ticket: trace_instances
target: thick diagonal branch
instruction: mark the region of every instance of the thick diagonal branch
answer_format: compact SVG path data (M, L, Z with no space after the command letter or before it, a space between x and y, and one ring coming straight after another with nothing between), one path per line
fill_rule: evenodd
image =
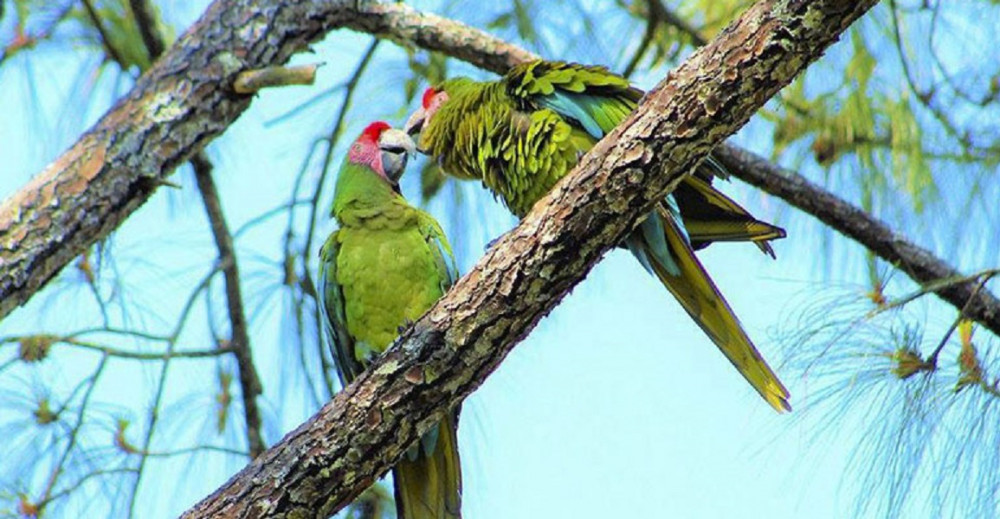
M227 484L186 513L187 517L327 516L347 503L396 462L408 446L481 383L513 347L538 323L611 247L628 235L636 221L714 147L744 124L757 109L817 57L854 20L873 5L875 1L819 0L760 1L711 43L694 54L646 97L638 110L582 159L580 165L537 204L516 229L500 238L479 263L367 371L313 417L231 479Z
M230 85L241 71L281 64L306 45L357 16L356 0L330 0L323 2L287 2L280 0L215 0L200 21L184 34L137 82L133 89L62 155L0 206L0 320L21 304L78 255L118 226L156 190L173 170L228 127L248 106L253 96L235 94Z

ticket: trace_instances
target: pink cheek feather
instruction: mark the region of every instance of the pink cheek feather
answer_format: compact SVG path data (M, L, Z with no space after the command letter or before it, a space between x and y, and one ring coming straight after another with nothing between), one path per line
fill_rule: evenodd
M374 143L362 142L356 142L349 150L348 157L349 161L355 164L366 165L375 171L384 178L387 178L383 167L381 154Z

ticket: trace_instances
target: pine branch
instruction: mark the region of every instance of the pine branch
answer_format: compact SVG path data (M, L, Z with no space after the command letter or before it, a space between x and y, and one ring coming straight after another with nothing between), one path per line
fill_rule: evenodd
M212 175L212 166L203 153L198 152L191 160L197 184L202 197L219 254L219 260L225 283L227 306L231 327L231 347L236 358L242 397L245 424L247 429L250 457L258 457L266 448L262 437L260 412L255 399L262 391L261 383L253 361L247 322L244 309L240 278L233 240L222 212L221 203Z
M398 461L408 446L479 385L515 345L537 324L609 249L629 234L637 218L645 213L713 148L743 125L758 108L823 52L847 26L872 6L875 1L819 0L762 1L753 6L711 43L697 52L648 94L637 111L582 158L580 165L533 208L516 229L501 237L480 262L370 368L314 416L232 478L223 487L187 512L185 517L327 516L344 506Z
M159 57L165 50L168 46L158 28L157 16L153 6L148 0L129 0L129 5L148 53L152 61Z
M889 263L898 267L921 286L932 286L938 281L964 278L963 274L928 250L913 243L858 207L816 185L797 173L779 167L752 153L724 143L716 149L716 154L734 176L785 201L816 218L847 237L855 240ZM1000 300L988 290L980 287L979 276L956 283L947 283L935 289L933 293L1000 337Z

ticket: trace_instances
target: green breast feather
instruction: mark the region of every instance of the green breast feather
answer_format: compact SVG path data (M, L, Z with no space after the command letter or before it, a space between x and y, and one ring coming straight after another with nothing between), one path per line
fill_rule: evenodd
M445 293L457 276L450 248L439 225L429 214L408 205L400 195L392 193L383 203L346 205L336 213L341 228L329 237L321 252L321 285L324 291L324 313L333 325L333 339L339 364L348 366L345 383L352 380L372 356L382 352L397 337L399 327L417 319Z
M337 258L338 278L345 296L345 312L349 333L356 339L356 355L367 353L359 350L368 349L380 354L398 335L398 327L409 321L415 320L443 294L437 271L437 265L423 237L416 226L395 229L387 227L370 229L366 228L345 228L340 231L340 253ZM378 275L368 275L372 265L378 265Z

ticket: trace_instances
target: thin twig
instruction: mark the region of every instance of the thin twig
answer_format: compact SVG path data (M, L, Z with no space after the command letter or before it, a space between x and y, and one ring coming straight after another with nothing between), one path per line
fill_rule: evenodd
M320 176L317 181L313 196L307 235L304 250L307 274L311 257L310 253L315 235L315 229L318 218L319 208L319 200L322 195L326 179L329 175L336 145L343 128L357 86L381 41L378 39L374 39L363 55L351 77L345 86L345 96L328 138L326 150L322 163Z
M107 358L105 355L99 362L97 367L92 375L88 378L89 382L89 386L85 393L77 415L77 420L70 432L68 442L56 467L50 477L39 503L47 503L53 494L53 490L59 478L62 474L70 454L74 449L79 436L79 432L84 422L85 414L88 404L98 380L107 362Z
M261 433L261 420L256 398L262 391L260 380L253 362L248 331L241 290L239 273L236 255L231 235L223 215L219 195L212 177L212 167L202 153L197 153L191 159L198 187L202 197L219 253L219 260L223 273L227 303L231 328L231 346L237 361L250 455L255 458L266 449Z
M922 284L918 290L899 298L897 298L880 305L868 314L868 318L876 315L903 307L920 298L932 293L936 293L944 289L957 286L973 283L985 277L988 279L1000 273L1000 269L989 269L966 276L961 276L953 278L945 278L937 279L927 283ZM960 309L964 314L965 310L965 305Z
M984 286L992 277L996 272L994 271L981 276L979 283L976 286L970 298L964 307L960 310L958 315L944 335L942 339L926 361L936 367L938 357L952 334L962 321L966 319L966 311L968 307Z
M654 10L650 7L644 33L637 49L622 73L623 76L627 78L633 74L642 58L648 50L655 36L659 20ZM649 0L648 4L654 4L658 0Z
M90 479L109 475L120 474L127 474L134 473L136 469L124 467L126 468L118 468L92 471L86 474L69 486L53 493L45 499L36 504L42 508L54 501L67 496L74 492Z
M152 61L161 55L166 48L166 43L159 31L154 8L147 0L129 0L129 5L138 27L145 46Z
M308 286L315 286L310 273L312 256L311 252L316 232L319 210L319 203L333 163L334 152L352 103L356 88L360 80L376 52L381 40L374 39L362 56L350 78L345 85L345 91L344 98L328 137L320 173L312 197L305 245L302 250L303 262L303 283ZM328 390L332 395L332 381L329 376L329 367L323 351L322 341L317 341L317 349L323 372L324 379ZM322 331L323 327L319 311L319 301L314 305L313 318L318 330Z
M102 22L98 13L93 5L92 0L83 0L83 4L91 21L101 38L102 44L109 59L110 59L124 68L125 62L118 50L112 45L108 34L103 26Z
M167 377L171 363L172 355L178 339L197 300L198 296L208 288L211 281L219 271L220 266L216 265L199 283L187 299L168 342L166 354L162 363L153 402L150 408L145 437L140 451L140 458L129 499L129 512L128 517L134 517L139 486L141 482L147 457L144 453L149 452L159 416L159 410L165 391Z
M224 347L208 350L175 351L160 353L150 353L136 352L114 348L76 339L65 338L55 343L73 346L83 349L94 351L111 357L134 360L156 360L179 359L196 359L219 356L235 352L232 347Z
M234 352L232 347L223 347L207 350L169 351L161 353L145 352L138 352L107 346L90 341L84 340L74 337L80 333L63 336L17 335L0 338L0 345L14 343L44 337L49 344L54 345L59 344L99 353L105 356L117 358L136 360L165 360L173 358L182 358L193 359L211 357L216 357Z
M667 8L662 2L662 0L649 0L650 15L653 16L658 20L678 30L689 38L695 47L700 47L705 45L709 42L699 31L678 15L672 10Z
M249 456L248 452L220 446L208 445L201 445L169 451L157 452L152 452L146 453L146 456L156 458L166 458L179 456L199 452L208 452L219 453L243 457Z
M995 146L981 146L973 142L971 134L967 131L962 131L949 117L949 112L936 106L935 99L938 92L934 86L924 89L917 85L917 81L905 51L902 29L898 14L898 7L895 0L889 0L889 9L893 32L895 46L902 69L905 82L920 104L928 110L934 119L938 121L947 134L954 138L962 147L968 153L976 151L983 157L997 155L998 151ZM950 78L941 70L941 75L946 77L946 81L951 84ZM932 21L936 20L936 16Z

